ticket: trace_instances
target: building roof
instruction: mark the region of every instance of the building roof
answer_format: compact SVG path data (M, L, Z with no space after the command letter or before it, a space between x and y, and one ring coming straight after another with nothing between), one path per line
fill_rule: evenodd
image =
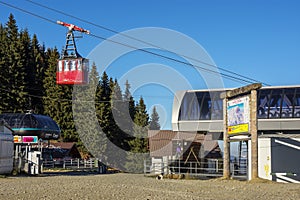
M5 133L12 134L13 132L14 131L10 128L11 127L6 124L0 124L0 133Z
M200 146L203 145L204 151L210 151L214 149L218 146L216 140L212 140L212 135L210 134L205 135L203 134L198 134L195 132L180 132L168 130L149 130L148 132L149 142L150 156L155 157L172 156L174 153L174 147L173 143L177 141L182 141L188 143L187 145L187 149L184 150L188 150L191 145L194 146L199 146L196 148L200 149Z
M54 147L64 149L72 149L75 144L76 146L76 143L74 142L51 142L50 145L52 145Z
M43 148L58 148L68 150L72 149L75 145L76 147L76 143L74 142L62 142L50 141L50 143L46 142L43 143Z
M276 134L261 134L257 136L260 138L300 138L300 134L284 134L278 133Z
M81 158L81 156L79 150L78 150L75 142L60 142L50 141L50 144L46 143L43 143L43 148L47 150L49 152L51 152L53 158L74 157L72 158Z

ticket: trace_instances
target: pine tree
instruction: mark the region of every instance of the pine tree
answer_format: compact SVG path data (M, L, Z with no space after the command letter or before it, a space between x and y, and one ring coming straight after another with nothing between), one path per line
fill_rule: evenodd
M97 112L97 114L100 126L104 132L111 141L112 138L112 133L110 129L111 121L113 117L112 118L111 105L111 100L110 102L111 94L111 89L109 83L109 78L105 71L101 76L100 81L100 91L99 91L101 96L100 97L99 102L95 102L100 105L99 106Z
M34 68L34 66L31 61L32 61L30 54L31 54L31 39L27 30L25 30L20 32L20 48L19 50L22 61L24 65L23 66L25 74L24 81L25 81L24 84L25 88L24 89L28 94L28 96L26 98L26 110L31 110L32 102L31 103L32 94L34 94L33 91L35 89L33 84L32 83L34 79L35 74L32 68Z
M135 138L134 140L130 142L131 150L133 152L144 153L148 152L148 142L147 138L148 132L149 119L149 115L147 113L146 106L142 97L141 97L136 107L136 111L134 123L134 134Z
M124 152L129 151L136 153L147 153L147 133L149 122L149 117L146 111L146 106L142 98L136 106L135 102L130 92L130 85L127 80L125 91L123 95L117 80L110 79L105 71L100 79L94 63L89 75L90 80L90 84L83 86L75 87L67 85L60 85L56 84L56 71L59 54L56 48L45 51L45 47L40 45L35 34L31 39L28 30L19 31L13 15L10 15L8 21L4 26L0 23L0 68L1 72L0 77L0 91L6 95L1 95L0 100L0 113L7 112L23 112L30 109L37 113L46 114L55 120L61 128L61 136L60 140L77 142L84 152L86 144L93 155L104 160L108 158L114 158L108 162L124 168L125 157L133 161L130 156L126 156ZM85 123L77 123L75 128L74 118ZM78 131L85 134L78 135L76 128L85 131ZM72 97L74 88L76 89L73 100ZM138 169L140 169L140 163L138 163ZM141 161L140 157L136 160Z
M128 162L126 163L126 167L129 171L137 173L142 173L144 169L144 160L145 160L149 159L148 140L147 136L148 134L149 117L146 110L146 106L142 97L141 97L138 104L136 106L134 120L135 124L134 125L134 130L133 128L135 138L129 142L130 148L131 146L131 150L132 151L128 152L127 158Z
M9 92L8 88L9 82L9 70L7 53L8 45L7 33L7 29L2 26L2 24L0 24L0 69L1 73L0 74L0 93L1 91L2 95L0 95L0 113L7 112L7 109L9 105L9 99L7 95L8 91Z
M11 112L24 112L26 109L26 103L28 96L28 92L25 91L26 82L25 79L26 74L25 71L25 62L26 57L24 49L25 49L19 36L18 28L16 24L16 20L15 20L13 15L11 14L8 21L6 25L7 33L7 48L6 52L7 60L8 61L6 67L8 67L8 79L6 100L7 100L8 106L6 109Z
M100 128L98 120L95 114L100 108L99 102L101 98L100 88L99 81L99 75L96 67L94 63L89 74L89 84L84 86L80 86L75 88L73 109L74 115L74 119L76 123L76 128L78 131L80 139L80 148L85 151L84 145L88 151L95 157L105 162L106 158L105 154L107 146L107 138L105 134L101 128Z
M1 26L0 31L1 43L0 52L1 56L0 60L1 78L1 91L5 92L5 96L1 99L0 108L0 112L24 112L27 110L33 110L38 113L43 113L42 97L43 95L43 86L42 81L36 82L37 77L43 80L43 73L37 73L37 69L41 64L38 58L34 56L35 48L38 44L37 38L36 41L35 37L31 40L29 33L26 29L19 32L13 15L11 14L5 27ZM44 50L39 50L39 57L45 57Z
M128 141L132 139L134 134L133 131L134 123L135 111L136 111L134 98L132 96L130 90L130 85L127 79L125 86L125 91L123 95L123 111L122 109L123 115L123 125L122 129L128 136Z
M33 74L32 81L31 79L29 87L34 89L31 92L32 95L31 100L31 108L34 112L35 113L43 113L43 104L41 96L44 96L44 92L43 81L45 77L46 64L45 61L45 51L44 47L39 44L38 40L36 35L34 34L32 39L31 42L31 53L30 58L32 67L28 67L33 71L29 71L29 73Z
M75 127L73 119L72 106L72 86L66 85L56 85L56 72L57 60L59 56L57 49L51 49L47 51L48 57L48 68L46 69L44 81L45 94L44 99L44 112L52 118L57 122L61 129L61 140L68 142L68 141L77 142L78 140L78 136L75 130Z
M121 148L124 148L126 143L125 139L126 139L124 130L125 130L127 123L126 125L124 105L121 88L120 87L116 79L112 85L111 83L112 89L111 87L112 92L111 103L112 106L113 122L112 130L113 134L113 140L114 144Z
M132 120L134 120L135 112L135 102L130 92L130 85L128 81L127 79L125 85L124 100L127 104L128 111L130 116Z
M149 130L160 130L159 117L159 116L156 110L156 107L154 106L152 111L151 118L149 126Z

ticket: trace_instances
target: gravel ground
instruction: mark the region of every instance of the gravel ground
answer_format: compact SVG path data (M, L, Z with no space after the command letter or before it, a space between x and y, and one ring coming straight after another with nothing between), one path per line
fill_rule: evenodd
M0 199L54 199L58 200L63 199L155 199L181 199L179 200L188 199L249 199L253 200L260 199L295 199L300 200L300 184L288 184L265 181L257 181L253 182L230 180L213 179L209 180L183 180L167 179L159 180L141 175L131 174L122 174L124 173L103 175L97 174L82 174L74 173L62 174L64 173L57 174L56 173L34 177L14 177L0 178Z

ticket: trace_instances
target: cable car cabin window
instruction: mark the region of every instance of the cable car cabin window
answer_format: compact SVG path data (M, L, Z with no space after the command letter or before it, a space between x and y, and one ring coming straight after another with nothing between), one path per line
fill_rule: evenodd
M12 121L8 123L12 125L10 126L13 128L20 128L21 126L21 121L22 123L21 119L17 118L13 118L10 120Z
M76 70L76 66L77 62L76 60L69 61L71 62L71 71L75 71Z
M296 118L300 118L300 88L297 88L296 91L294 101L294 117Z
M54 131L59 129L59 128L55 122L55 121L48 117L39 115L40 116L36 116L37 118L38 123L38 127L43 129L46 130L50 130Z
M25 115L22 121L22 128L34 128L32 126L32 122L31 115Z
M61 72L63 71L63 67L64 61L60 60L58 64L58 71Z
M65 73L66 71L70 71L69 70L70 61L66 60L65 61L64 69Z
M80 71L82 71L82 61L80 60L78 60L77 69Z
M88 59L84 59L83 64L83 70L87 72L89 71L89 60Z

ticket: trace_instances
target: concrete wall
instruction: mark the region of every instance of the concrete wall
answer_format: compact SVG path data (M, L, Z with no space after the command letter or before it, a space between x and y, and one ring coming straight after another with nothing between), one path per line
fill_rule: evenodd
M290 183L288 182L296 183L300 183L300 138L276 138L258 138L258 174L260 178L281 182ZM251 142L249 139L249 143L248 158L249 164L248 177L251 177Z
M258 176L265 179L272 180L271 169L272 169L271 160L272 159L271 154L271 139L269 138L260 138L258 141Z
M274 175L272 176L272 180L279 182L295 182L300 183L300 138L272 138L271 141L271 158L272 172Z

